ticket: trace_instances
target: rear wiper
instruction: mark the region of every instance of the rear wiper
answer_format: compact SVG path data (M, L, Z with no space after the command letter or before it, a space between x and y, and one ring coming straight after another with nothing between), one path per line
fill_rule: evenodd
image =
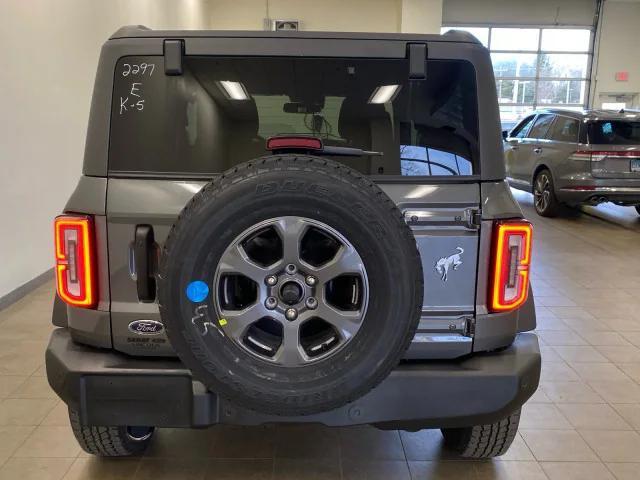
M298 152L311 153L319 155L338 156L382 156L384 152L369 151L358 148L324 145L321 139L317 137L300 135L280 135L268 138L266 144L266 149L273 153L292 152Z
M363 150L359 148L346 147L336 146L323 146L323 147L320 153L324 155L349 156L362 156L366 155L373 156L383 156L383 152L371 151Z

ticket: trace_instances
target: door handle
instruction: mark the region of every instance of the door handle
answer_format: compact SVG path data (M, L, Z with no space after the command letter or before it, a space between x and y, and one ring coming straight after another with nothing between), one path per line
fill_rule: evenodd
M536 153L540 153L542 152L542 148L541 147L537 147L533 149L533 152Z
M134 249L134 264L136 276L137 292L139 300L146 303L154 302L156 290L155 279L153 275L153 268L154 236L152 227L148 225L138 225L135 230Z

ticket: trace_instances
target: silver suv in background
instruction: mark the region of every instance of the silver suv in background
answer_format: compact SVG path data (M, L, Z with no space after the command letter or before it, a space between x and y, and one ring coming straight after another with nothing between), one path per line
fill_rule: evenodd
M560 109L546 109L534 112L525 118L510 131L503 131L507 180L512 187L533 193L535 209L540 216L556 216L562 204L572 205L588 204L595 205L610 201L618 205L634 206L640 214L640 113L627 111L584 110L579 112Z

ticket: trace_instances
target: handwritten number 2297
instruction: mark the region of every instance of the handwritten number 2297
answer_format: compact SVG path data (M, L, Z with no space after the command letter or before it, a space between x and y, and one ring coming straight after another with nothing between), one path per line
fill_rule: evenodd
M152 76L155 69L155 64L149 64L145 63L137 64L132 64L124 63L123 66L122 76L126 77L130 75L145 75L148 70L149 72L149 76Z

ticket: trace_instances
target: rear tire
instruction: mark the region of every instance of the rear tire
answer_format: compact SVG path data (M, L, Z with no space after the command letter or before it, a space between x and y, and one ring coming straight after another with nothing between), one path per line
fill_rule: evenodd
M557 216L561 209L561 205L556 196L555 189L552 176L550 171L546 169L542 169L536 176L533 183L534 207L538 215L545 217L553 217Z
M113 457L128 456L140 454L145 450L151 441L155 431L154 427L99 426L88 426L81 423L79 415L75 410L69 409L69 418L72 430L79 444L84 451L90 454L108 457Z
M463 428L451 428L441 429L445 441L445 445L451 449L459 453L461 457L468 458L485 459L502 455L506 453L516 436L520 417L520 409L504 419L492 424L481 425Z
M635 208L638 214L640 215L640 205L636 205Z

